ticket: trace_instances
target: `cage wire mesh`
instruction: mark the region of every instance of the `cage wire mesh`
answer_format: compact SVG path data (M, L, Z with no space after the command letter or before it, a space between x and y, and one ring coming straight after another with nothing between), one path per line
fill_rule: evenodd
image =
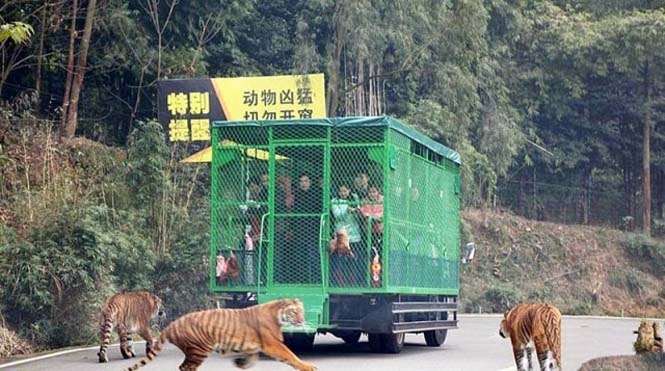
M216 261L228 262L232 256L238 263L240 272L234 276L220 274L220 269L210 269L216 273L213 291L249 291L266 286L325 286L332 292L381 290L386 291L391 287L458 288L459 232L459 169L458 165L404 135L385 126L346 127L310 126L303 122L290 125L262 126L220 126L214 128L212 252ZM373 280L371 266L376 256L383 265L380 281ZM348 251L335 249L341 243L349 247Z

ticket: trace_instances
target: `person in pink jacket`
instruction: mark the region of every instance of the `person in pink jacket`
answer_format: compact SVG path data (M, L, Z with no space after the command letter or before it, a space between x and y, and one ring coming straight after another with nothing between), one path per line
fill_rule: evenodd
M368 188L368 196L366 200L363 200L363 205L358 209L363 217L372 219L371 231L372 237L372 245L378 248L381 246L381 243L383 231L383 197L376 186L373 185Z

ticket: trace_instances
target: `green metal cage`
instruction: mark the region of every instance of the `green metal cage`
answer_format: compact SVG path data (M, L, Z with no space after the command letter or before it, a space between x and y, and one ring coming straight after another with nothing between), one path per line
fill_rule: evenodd
M319 307L330 294L412 294L457 295L459 291L459 250L460 156L455 152L390 117L356 117L348 118L265 121L213 122L212 196L210 290L216 293L257 293L260 301L285 295L312 296ZM342 228L346 231L352 255L331 254L329 245ZM325 308L316 312L318 325L325 325ZM371 266L379 260L381 271ZM238 266L230 268L230 259Z

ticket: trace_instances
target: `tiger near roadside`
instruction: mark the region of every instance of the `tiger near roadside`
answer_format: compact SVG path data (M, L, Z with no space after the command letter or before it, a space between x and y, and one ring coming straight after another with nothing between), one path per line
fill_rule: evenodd
M162 349L167 339L185 353L185 359L178 369L182 371L196 371L212 351L216 351L223 355L230 353L238 355L234 360L236 366L244 369L250 367L256 363L261 352L279 361L287 363L296 369L307 371L315 370L317 366L302 361L284 344L281 327L285 325L301 326L305 324L303 303L299 300L281 299L242 309L214 309L190 313L177 319L164 329L154 344L153 348L142 361L127 370L134 371L152 361Z
M645 320L643 319L640 323L638 330L633 333L637 334L637 338L633 345L636 352L636 354L651 353L663 353L663 342L662 335L659 323Z
M500 325L499 334L504 338L509 337L511 341L516 365L519 371L533 370L532 355L535 346L535 348L541 371L548 370L561 369L561 315L558 309L551 305L543 303L525 303L517 305L505 313Z
M146 291L132 292L120 293L113 296L103 305L99 321L100 327L100 348L98 355L100 363L108 362L107 348L110 342L111 333L114 327L115 327L120 339L120 350L124 359L130 358L135 356L132 343L132 333L138 333L146 342L146 353L150 352L152 341L152 336L150 324L151 319L158 315L163 317L162 303L160 298Z

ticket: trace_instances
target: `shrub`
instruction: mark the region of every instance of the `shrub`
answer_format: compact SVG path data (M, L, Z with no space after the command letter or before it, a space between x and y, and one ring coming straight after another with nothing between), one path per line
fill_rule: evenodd
M642 268L647 271L659 276L665 275L665 243L649 238L648 238L641 234L631 234L624 242L624 248L629 256L636 258L643 263Z
M631 294L639 294L643 290L643 286L642 281L637 272L632 270L627 272L625 277L626 287Z
M100 238L101 229L93 215L95 210L87 209L82 211L67 209L62 212L56 223L32 231L26 240L11 233L0 246L0 284L6 289L1 293L8 321L13 324L21 324L21 332L28 332L31 339L48 346L62 346L86 342L95 336L97 324L95 318L100 303L106 295L109 286L110 250L101 242L105 239Z
M174 241L168 253L160 256L156 264L153 279L156 291L165 303L167 313L170 320L174 319L178 316L193 311L209 307L210 298L208 289L210 268L209 263L210 248L209 237L209 210L201 207L196 215L192 215L189 222L184 224L178 231Z

